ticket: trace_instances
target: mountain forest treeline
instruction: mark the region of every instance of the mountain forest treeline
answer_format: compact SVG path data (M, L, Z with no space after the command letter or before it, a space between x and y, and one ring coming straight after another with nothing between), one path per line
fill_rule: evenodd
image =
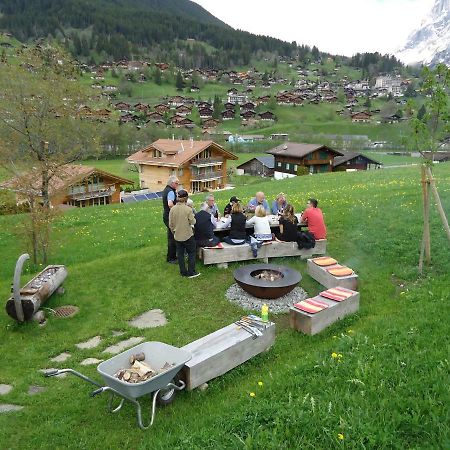
M317 60L324 55L315 47L286 42L272 37L255 35L245 31L235 30L222 22L197 4L186 0L98 0L94 2L86 0L0 0L0 29L10 31L21 41L42 38L56 38L77 58L89 63L136 59L147 57L157 61L169 62L183 68L209 68L222 69L250 64L251 58L256 56L260 58L279 56L295 59L300 64ZM361 67L371 75L378 72L389 72L402 64L393 57L376 54L359 54L351 59L351 64Z

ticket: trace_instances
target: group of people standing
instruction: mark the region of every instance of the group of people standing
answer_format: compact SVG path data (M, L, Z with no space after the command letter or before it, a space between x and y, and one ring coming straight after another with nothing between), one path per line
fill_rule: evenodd
M270 206L263 192L257 192L244 208L239 198L233 195L224 209L222 217L215 201L214 195L208 194L199 211L195 211L193 202L188 197L188 192L182 189L177 192L179 181L176 176L171 176L163 192L163 219L167 229L168 250L167 255L167 263L178 263L181 275L191 278L201 275L195 270L196 252L196 247L216 247L221 240L215 235L214 230L224 228L229 229L229 235L222 238L222 242L232 245L250 244L254 257L257 257L258 249L266 242L274 240L290 242L297 242L300 248L309 245L310 241L326 238L326 229L322 212L318 207L317 199L309 199L306 209L301 213L300 221L308 226L308 232L304 233L298 231L299 220L295 214L294 207L287 202L287 196L283 193L278 194ZM269 219L270 215L278 216L279 232L275 234L272 233ZM254 230L253 235L247 236L247 226L252 226ZM185 253L188 258L188 266L186 270ZM254 215L248 218L245 213Z

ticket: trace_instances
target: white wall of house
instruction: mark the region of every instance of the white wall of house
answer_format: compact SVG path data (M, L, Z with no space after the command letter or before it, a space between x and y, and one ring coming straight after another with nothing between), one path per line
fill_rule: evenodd
M288 178L292 178L296 176L296 175L286 173L275 171L274 174L274 178L275 180L279 180Z

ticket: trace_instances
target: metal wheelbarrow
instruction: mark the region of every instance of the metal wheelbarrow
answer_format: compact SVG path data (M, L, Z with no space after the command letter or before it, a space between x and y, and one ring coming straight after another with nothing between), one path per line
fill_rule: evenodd
M51 371L46 373L46 377L56 376L65 373L70 373L98 387L99 388L89 394L93 397L106 391L111 394L108 405L108 410L113 413L119 412L126 400L135 405L138 426L142 429L147 429L153 424L157 400L160 405L166 405L172 402L177 391L185 389L185 383L177 379L177 375L187 361L191 360L191 354L186 351L161 342L151 341L142 343L98 364L97 370L104 380L104 385L70 368ZM174 365L170 369L145 381L134 383L128 383L113 376L118 370L129 366L129 357L140 352L144 353L146 357L145 361L155 368L161 368L167 362ZM145 426L142 419L142 410L138 398L148 394L153 397L150 422ZM121 398L120 403L114 408L113 403L116 396Z

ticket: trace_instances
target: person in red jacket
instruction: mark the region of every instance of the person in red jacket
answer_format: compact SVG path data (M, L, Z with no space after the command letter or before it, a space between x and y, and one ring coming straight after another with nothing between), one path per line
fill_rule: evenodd
M326 227L324 221L323 215L321 209L317 207L318 203L319 202L315 199L312 198L308 200L307 209L303 213L299 222L303 222L307 223L309 232L313 234L316 240L321 239L326 239Z

